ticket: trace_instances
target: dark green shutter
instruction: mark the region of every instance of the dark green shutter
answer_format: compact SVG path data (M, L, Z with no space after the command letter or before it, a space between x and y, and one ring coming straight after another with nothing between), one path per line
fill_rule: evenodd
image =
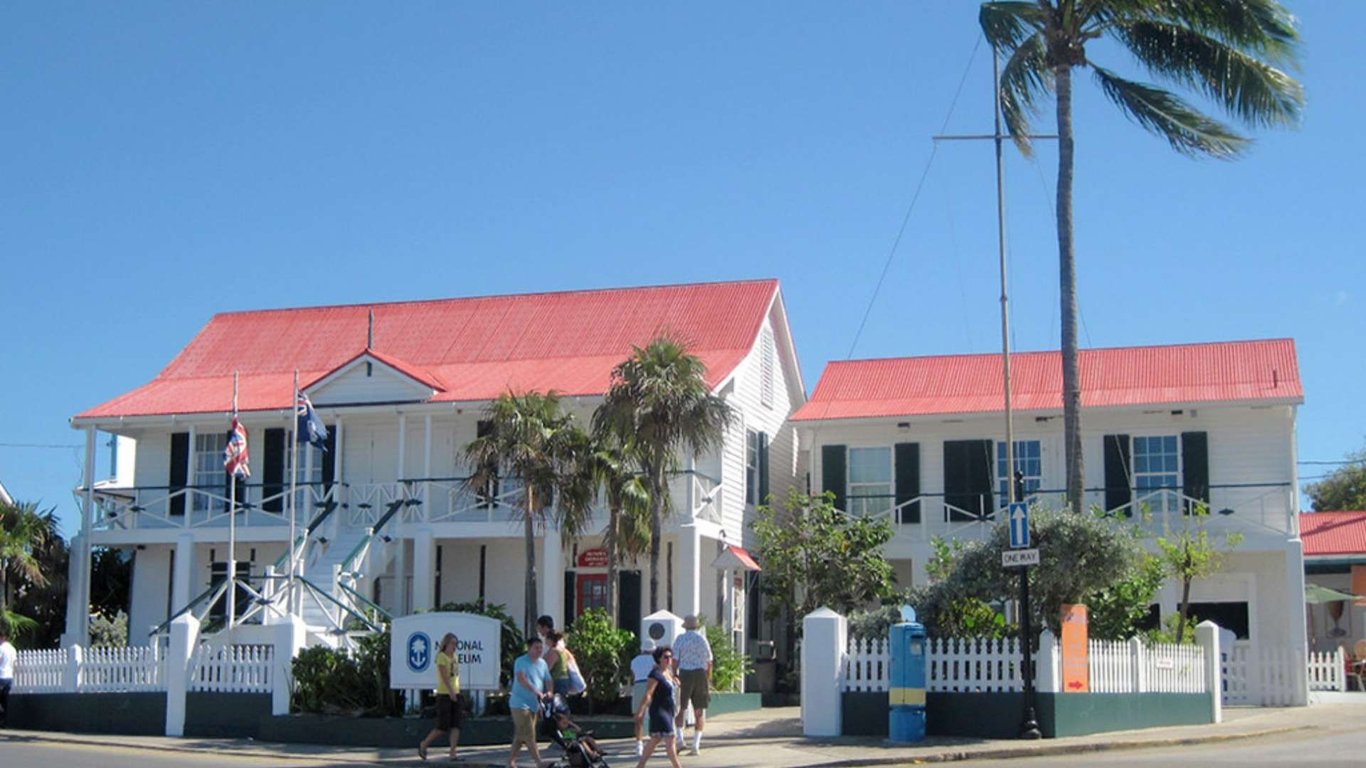
M490 479L479 495L481 499L480 508L487 508L493 505L499 493L499 485L496 466L490 468ZM479 420L476 425L476 438L483 438L493 434L493 422L489 420Z
M284 483L286 430L282 428L265 429L262 444L262 464L261 469L263 502L262 509L269 512L280 513L284 511Z
M917 500L909 504L920 495L920 459L918 443L897 443L894 449L895 503L900 509L900 523L920 523L920 502ZM904 503L908 506L901 507Z
M992 484L992 460L993 442L989 440L944 441L944 481L945 503L955 509L947 510L949 520L970 520L979 519L994 511Z
M1132 500L1131 479L1131 444L1129 435L1104 435L1104 437L1105 509L1111 511L1128 504ZM1127 508L1125 513L1132 517L1132 508Z
M335 478L336 460L336 428L334 424L328 431L328 435L325 441L325 450L322 455L321 479L324 492L331 487Z
M189 432L177 432L170 435L170 462L168 488L168 494L174 494L185 489L189 462ZM185 494L171 496L167 513L174 516L184 515L185 509Z
M563 593L564 599L561 627L569 627L577 617L576 571L566 570L564 578L564 589Z
M767 433L759 432L758 437L757 461L758 483L758 504L768 504L770 492L769 440Z
M847 510L847 479L846 468L847 452L844 444L822 446L822 491L834 493L836 509Z
M1199 431L1181 433L1181 442L1183 473L1183 494L1189 498L1198 500L1208 506L1210 500L1209 487L1208 442L1207 432ZM1193 511L1188 503L1183 503L1183 511L1188 514Z

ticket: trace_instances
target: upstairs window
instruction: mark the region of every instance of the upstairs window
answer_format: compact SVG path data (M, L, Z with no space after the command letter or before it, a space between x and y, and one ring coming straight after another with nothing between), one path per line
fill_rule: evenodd
M195 434L194 471L192 483L194 489L192 507L193 511L222 510L226 508L227 488L227 475L224 463L224 451L226 447L226 433Z
M1039 491L1042 486L1041 442L1037 440L1014 441L1014 454L1015 470L1023 476L1023 495L1016 501L1023 501ZM996 467L998 504L1003 507L1008 503L1010 489L1008 483L1014 479L1014 473L1007 471L1006 445L1004 441L996 441Z
M866 448L850 448L848 452L848 491L847 495L848 511L855 516L869 516L889 512L894 503L892 453L890 447L870 447Z
M1178 511L1181 486L1180 453L1177 435L1158 436L1134 436L1133 441L1133 477L1135 492L1135 502L1139 505L1146 505L1151 513L1165 513Z
M768 437L764 432L747 431L745 453L745 492L746 503L751 506L766 503L768 492Z

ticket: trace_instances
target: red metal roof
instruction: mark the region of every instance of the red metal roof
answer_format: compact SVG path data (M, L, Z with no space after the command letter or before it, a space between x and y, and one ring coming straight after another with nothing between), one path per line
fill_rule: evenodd
M1083 405L1090 408L1215 402L1302 401L1303 395L1293 339L1081 350L1080 360ZM1003 411L1002 361L999 353L833 362L826 367L812 397L792 418L797 421L947 414L993 413ZM1019 410L1061 411L1061 354L1056 351L1012 354L1013 407Z
M370 311L374 313L374 356L439 391L433 402L486 401L506 391L554 390L567 396L603 394L608 388L611 370L629 355L633 345L643 345L662 332L681 340L706 364L708 382L714 387L723 382L749 351L779 287L776 280L745 281L500 296L411 302L222 313L216 316L152 382L78 415L77 419L220 412L230 409L233 371L240 373L239 408L244 411L291 408L294 370L304 384L319 380L365 351Z
M1366 555L1366 511L1330 511L1322 512L1304 513L1300 515L1300 528L1305 556L1329 556Z

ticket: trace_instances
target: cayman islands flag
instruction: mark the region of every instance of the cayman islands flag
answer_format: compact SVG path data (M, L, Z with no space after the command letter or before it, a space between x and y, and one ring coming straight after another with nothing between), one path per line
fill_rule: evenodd
M310 444L322 451L326 451L326 442L329 436L328 431L320 418L317 414L306 394L299 391L296 406L296 431L298 442Z
M234 415L224 454L224 465L228 474L244 479L250 477L248 441L248 431Z

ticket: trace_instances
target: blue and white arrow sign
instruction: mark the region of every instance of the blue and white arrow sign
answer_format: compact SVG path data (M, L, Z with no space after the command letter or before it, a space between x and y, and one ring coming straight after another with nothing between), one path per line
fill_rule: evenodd
M1008 512L1009 530L1009 544L1011 549L1024 549L1030 547L1029 519L1027 502L1010 503Z

